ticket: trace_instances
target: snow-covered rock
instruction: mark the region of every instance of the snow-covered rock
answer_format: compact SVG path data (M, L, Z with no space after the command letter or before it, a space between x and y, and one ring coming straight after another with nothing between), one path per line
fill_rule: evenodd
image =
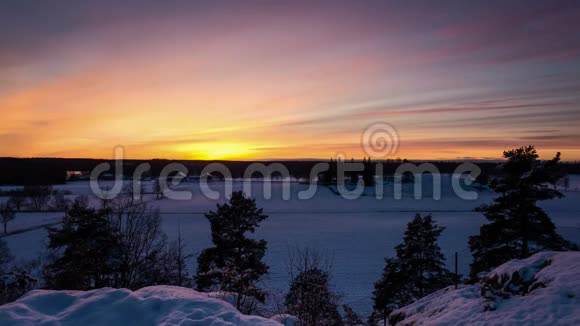
M105 288L89 291L60 291L38 290L32 291L16 301L0 307L0 325L121 325L125 326L134 325L281 325L276 321L256 316L248 316L240 313L231 305L221 300L212 298L205 294L187 288L168 286L153 286L134 291L119 289Z
M522 260L513 260L502 265L491 271L485 281L481 284L462 286L457 289L450 287L446 288L393 312L390 317L398 325L580 325L580 252L542 252Z

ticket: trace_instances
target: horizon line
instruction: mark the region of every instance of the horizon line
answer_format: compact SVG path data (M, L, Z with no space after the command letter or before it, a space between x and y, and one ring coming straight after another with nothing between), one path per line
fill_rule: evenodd
M327 161L332 158L276 158L254 159L216 159L212 160L204 159L190 159L168 158L124 158L125 161L152 161L156 160L175 161L204 162L290 162ZM405 161L403 160L421 162L463 162L468 161L473 162L477 161L482 162L501 162L506 160L502 158L464 158L446 159L440 158L424 159L402 158L380 158L364 157L376 162L395 161ZM116 160L114 158L74 157L41 157L43 156L31 157L1 156L0 160L11 159L44 159L67 160L91 160L112 161ZM562 163L576 163L580 162L579 160L561 160ZM363 158L356 158L343 159L347 161L353 160L362 162ZM332 159L337 159L333 157Z

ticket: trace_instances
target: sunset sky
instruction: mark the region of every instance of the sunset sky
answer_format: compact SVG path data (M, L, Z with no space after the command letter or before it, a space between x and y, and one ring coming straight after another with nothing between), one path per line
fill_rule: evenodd
M320 2L260 1L0 1L0 156L33 157L76 157L111 158L114 145L124 145L128 158L222 159L327 158L340 152L349 157L362 158L361 134L371 122L386 121L397 129L400 137L399 151L390 158L430 159L499 158L505 149L534 143L546 157L560 150L565 160L580 160L580 1L332 1Z

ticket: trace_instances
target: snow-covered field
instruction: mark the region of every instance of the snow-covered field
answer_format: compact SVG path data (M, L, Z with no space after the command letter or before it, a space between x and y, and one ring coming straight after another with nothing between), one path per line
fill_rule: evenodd
M478 233L479 226L486 221L480 213L473 212L473 208L483 203L490 202L495 195L488 191L479 192L477 201L462 200L453 194L450 184L450 177L443 178L442 196L440 200L431 199L428 179L422 187L426 191L423 199L413 199L412 184L405 185L403 198L399 201L393 198L393 185L385 184L385 197L379 200L369 195L353 200L342 199L326 187L320 187L313 199L301 200L296 197L298 192L307 189L308 185L293 183L291 187L291 200L282 200L282 183L272 183L272 199L264 199L261 182L252 183L252 195L269 216L254 236L267 239L268 243L267 262L270 267L270 273L263 285L276 293L287 290L288 280L285 262L289 248L296 246L303 247L314 247L333 256L333 282L337 290L343 294L343 301L351 305L361 314L370 313L373 284L378 278L384 265L384 258L394 254L393 247L401 242L406 223L418 212L431 213L438 223L447 228L439 241L451 267L453 254L458 251L460 273L467 274L471 258L467 245L467 237ZM223 198L217 201L208 199L202 194L197 183L190 183L186 186L193 191L193 199L186 201L156 200L153 195L146 195L144 199L161 210L163 227L170 239L176 239L178 224L191 252L197 253L211 244L209 225L203 214L215 208L216 202L224 202ZM580 191L575 191L573 186L580 183L580 176L571 176L571 191L565 192L566 198L540 203L556 223L560 233L570 240L580 243ZM15 256L26 258L33 258L39 255L46 238L46 230L40 228L4 237ZM33 226L58 221L59 213L18 213L15 221L9 225L9 230L28 229ZM56 189L68 190L75 194L92 194L87 181L56 186ZM224 184L216 182L210 186L223 194ZM235 182L233 190L242 190L242 182ZM196 262L191 261L192 273Z

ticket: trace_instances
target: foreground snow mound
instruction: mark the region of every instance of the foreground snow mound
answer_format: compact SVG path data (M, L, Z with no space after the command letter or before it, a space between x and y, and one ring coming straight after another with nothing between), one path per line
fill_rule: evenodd
M106 288L89 291L60 291L38 290L32 291L15 302L0 307L0 325L32 325L36 324L47 325L140 325L275 325L281 325L276 321L254 316L248 316L240 313L231 305L219 299L211 298L207 295L187 288L168 286L154 286L143 288L135 292L125 289L118 289Z
M580 325L580 252L542 252L523 260L514 260L506 263L493 270L481 284L462 286L456 290L452 287L446 288L393 312L390 317L393 324L400 325Z

